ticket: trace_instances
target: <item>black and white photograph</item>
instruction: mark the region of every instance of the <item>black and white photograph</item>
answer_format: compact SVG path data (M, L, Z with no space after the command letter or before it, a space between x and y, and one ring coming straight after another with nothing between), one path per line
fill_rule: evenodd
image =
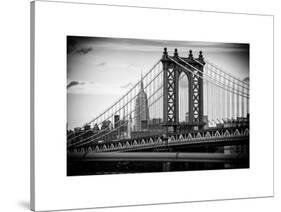
M229 43L165 40L156 40L98 37L67 36L67 83L66 87L67 97L67 176L118 174L160 172L232 169L250 168L249 154L250 118L249 105L250 92L249 65L250 45L246 43Z
M30 65L30 75L22 73L22 65L18 65L19 72L9 71L13 76L11 80L5 78L8 108L12 109L11 99L17 108L29 109L20 103L20 99L28 101L30 115L22 110L21 115L29 118L30 132L22 121L16 119L15 111L2 110L12 123L4 122L11 131L3 142L13 144L13 148L4 148L4 153L9 152L4 161L8 168L7 175L12 184L6 186L7 179L3 179L5 193L20 196L10 188L20 188L19 181L28 188L22 196L30 192L30 208L35 211L91 210L134 211L204 211L213 206L219 211L235 212L248 207L263 211L276 206L276 160L277 138L275 126L278 126L278 98L276 99L279 72L274 71L276 38L274 15L254 9L252 4L232 2L225 3L193 2L180 6L175 2L143 2L127 3L116 0L77 3L65 1L35 0L30 5L30 43L30 60L23 58L27 55L15 47L9 55L13 57L7 67L18 63L17 56ZM26 88L18 83L20 74L26 78L30 88L29 98L23 95L16 98L11 89L18 93ZM14 136L22 136L24 132L30 135L29 145L25 145L22 138L16 139L18 143L8 141ZM7 33L13 38L9 45L23 39L20 33ZM29 154L29 165L23 154L24 150ZM26 173L22 177L14 179L19 173ZM15 24L11 24L9 29L14 29ZM264 3L262 9L268 8ZM14 165L10 161L15 158Z

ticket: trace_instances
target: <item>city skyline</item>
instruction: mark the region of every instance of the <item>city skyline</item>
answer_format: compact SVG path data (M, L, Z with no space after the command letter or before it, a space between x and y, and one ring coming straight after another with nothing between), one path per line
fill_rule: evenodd
M162 54L163 47L167 47L170 54L173 54L174 48L178 48L178 51L181 56L187 56L191 48L196 56L199 50L203 50L203 55L214 63L219 65L226 70L232 70L229 72L241 78L245 78L249 77L249 50L247 44L231 44L204 42L170 41L106 38L74 37L68 37L67 54L67 90L68 112L67 116L68 128L81 127L102 112L140 80L141 73L145 74Z

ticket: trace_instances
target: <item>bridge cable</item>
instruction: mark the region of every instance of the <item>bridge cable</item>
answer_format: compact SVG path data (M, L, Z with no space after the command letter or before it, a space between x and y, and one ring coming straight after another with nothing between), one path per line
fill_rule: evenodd
M88 138L80 141L74 144L75 145L74 146L79 147L79 146L88 144L94 142L94 141L106 136L107 135L119 129L123 126L127 124L128 120L125 120L127 121L123 123L123 124L107 133L91 140L84 142L86 140L90 139L91 137ZM160 99L163 95L161 95L149 105L149 107L151 106ZM144 109L143 111L138 114L140 114L144 112ZM69 147L73 146L74 145L70 145L67 147ZM135 115L133 119L137 118L136 117ZM162 89L163 87L164 86L160 87ZM158 90L160 90L159 88Z
M223 69L214 64L209 61L210 60L205 59L204 60L208 65L213 67L220 72L224 74L229 76L230 77L239 81L243 84L247 86L249 86L249 83L246 82L231 74L227 72L222 70Z
M230 76L233 78L227 78L225 75L231 76L228 73L224 72L223 72L218 69L214 67L217 71L218 71L220 72L217 72L211 68L208 68L209 63L204 64L202 63L197 59L193 58L196 62L205 67L205 70L209 70L209 71L214 73L235 84L239 85L239 86L249 90L249 85L245 83L243 83L247 85L245 88L244 86L239 84L239 82L240 82L244 82L242 80L236 77ZM222 72L223 74L220 73ZM237 82L234 81L239 81ZM211 67L213 67L212 65Z
M113 117L117 112L119 112L126 106L133 101L134 101L137 96L138 95L133 95L135 96L128 101L130 102L128 102L124 105L122 106L124 107L119 106L119 109L116 111L112 112L110 116L104 120L104 118L100 123L96 123L99 125L103 123L102 122L106 121ZM83 133L69 139L68 140L69 143L70 141L75 139L85 134L90 131L92 130L90 129L86 130ZM153 82L155 82L153 81L159 77L162 72L162 71L158 73L144 88L145 89ZM135 87L141 83L139 82L133 87ZM117 103L116 103L112 105L117 105ZM120 119L118 122L115 123L117 123L121 121ZM125 95L122 98L127 96ZM121 100L120 98L119 102ZM95 118L94 120L96 120Z
M110 106L103 112L101 114L90 121L87 122L83 125L89 125L94 122L98 119L100 118L106 113L119 103L120 103L120 102L124 97L128 95L133 91L134 91L135 87L136 89L140 83L140 81L134 85L129 91L118 99L115 103ZM161 60L159 59L152 67L143 77L144 78L148 77L146 76L150 74L154 71L154 70L159 64ZM68 135L66 136L68 136L72 135L70 134Z
M186 68L186 67L179 63L169 56L168 56L171 60L177 64L182 67L186 70L192 74L196 75L197 76L201 79L204 80L204 78L198 74L194 73L190 70ZM223 86L227 86L228 87L227 85L223 84L222 86L217 83L216 84L216 79L214 83L213 80L214 82L214 79L213 79L207 75L205 74L205 76L210 79L209 82L210 82L218 87L222 88L223 89L230 90L228 89L223 87ZM190 64L179 57L180 60L189 66L196 70L203 75L204 75L204 73L202 71L195 67ZM245 93L239 94L240 92L237 93L237 91L230 91L238 95L244 96L248 98L249 97L244 94ZM218 83L222 84L221 82ZM231 89L233 89L232 86Z
M98 135L102 133L100 131L99 133L91 136L85 139L83 139L79 141L78 141L75 143L69 144L68 147L70 147L81 143L92 138L93 137L97 136ZM159 90L163 88L163 85L160 85L162 86L158 88L154 93L154 94L149 97L148 100L154 96ZM124 125L120 125L120 127L116 128L110 132L112 132L115 131L121 127L121 126L125 125L123 124ZM129 114L131 114L137 110L136 108ZM99 137L95 138L96 141L99 138L101 137ZM106 135L102 135L100 136L102 137ZM87 142L82 145L89 143ZM134 120L136 116L135 114L134 118ZM142 104L144 103L143 101ZM139 107L142 105L138 106ZM104 129L103 132L105 131Z

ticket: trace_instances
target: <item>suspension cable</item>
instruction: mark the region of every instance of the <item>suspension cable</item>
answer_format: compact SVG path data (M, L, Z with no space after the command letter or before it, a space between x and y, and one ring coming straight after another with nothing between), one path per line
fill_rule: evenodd
M123 124L114 129L107 133L91 140L84 142L84 141L89 139L94 136L92 136L86 139L84 139L76 143L69 145L68 147L74 146L79 147L79 146L89 144L89 143L94 142L94 141L106 136L107 135L119 129L124 126L128 123L128 120L126 120ZM151 103L148 107L152 106L152 105L160 99L163 95L162 93L158 98ZM137 115L141 114L142 113L146 111L143 111L147 108L142 108L142 112L141 110ZM163 86L161 87L154 93L159 92L160 88L163 88ZM131 120L136 119L136 114L133 119ZM151 98L153 95L150 97Z
M243 96L247 98L250 98L244 94L245 93L239 94L241 92L232 91L229 89L225 88L220 85L219 86L216 82L212 82L215 81L210 77L208 75L204 75L206 76L210 79L209 83L210 82L218 87L222 88L223 89L228 90L233 93L239 95ZM189 72L197 76L201 79L204 80L204 78L198 74L194 73L190 70L186 68L186 67L179 63L169 56L168 56L171 60L177 64L182 67ZM203 74L203 72L180 58L178 58L186 64L188 65L202 74ZM230 87L224 84L222 85L225 86ZM221 82L218 83L222 84Z
M230 87L230 89L234 89L234 86L232 86L232 87L222 83L223 82L218 81L217 79L213 78L207 74L205 74L200 70L197 68L193 66L192 65L181 58L179 57L180 60L191 67L199 72L203 75L207 77L211 80L219 83L223 85L224 86ZM240 95L245 96L245 94L240 92L239 89L237 93L237 91L235 91L237 95ZM200 75L199 76L200 78L204 80ZM194 74L196 75L195 72ZM214 77L216 77L215 75ZM223 89L225 89L224 87ZM239 94L240 93L242 94Z
M68 145L68 147L70 147L74 145L76 145L83 142L84 141L92 138L100 134L108 129L108 128L107 126L104 130L100 130L98 133L93 135L89 137L76 142ZM159 90L163 88L163 85L161 85L147 100L147 101L155 95ZM127 115L128 116L134 112L138 109L136 107L134 110L130 112L130 114L127 114L126 117L127 119ZM146 103L144 102L143 101L141 105L138 106L138 108L142 106L142 104L144 104ZM136 116L135 114L134 119Z
M126 96L130 94L130 92L131 92L139 85L140 81L138 81L127 93L122 96L116 101L103 112L99 115L90 121L86 122L83 126L85 125L89 125L101 117L106 113L109 111L115 106ZM143 79L145 79L155 68L156 67L158 66L161 60L159 59L145 75L144 75ZM71 136L69 135L71 134L67 135L67 136Z
M250 85L246 82L238 78L232 74L229 73L222 70L223 69L214 64L209 61L210 60L204 59L205 62L211 66L212 66L218 70L219 71L235 79L236 79L241 82L247 86L248 86Z
M246 83L247 87L245 87L234 81L243 82L242 80L236 77L232 76L227 73L222 71L214 66L212 67L216 68L216 70L220 71L220 72L217 72L211 69L206 67L208 71L209 70L211 72L215 73L215 74L220 76L227 80L228 81L232 82L234 84L238 85L238 86L246 89L249 90L249 88L247 84ZM204 66L204 64L202 64L198 59L192 58L201 65ZM226 76L225 76L222 74L220 74L221 71L223 73L225 73L223 74L233 77L228 79ZM208 62L207 65L209 64Z
M134 101L137 96L136 95L132 98L125 104L121 108L117 109L117 111L110 113L111 115L107 118L104 120L104 119L99 123L97 123L97 125L102 124L102 122L106 121L113 117L115 113L119 112L120 111L126 106L133 101ZM144 88L145 89L153 82L155 82L153 81L157 79L160 74L161 74L163 70L162 70L147 84L146 85ZM92 130L90 129L86 130L83 133L69 139L68 140L68 142L69 142L74 139L83 135ZM140 84L140 82L138 82L134 87L134 88ZM119 101L123 98L127 96L128 95L124 95ZM115 103L110 109L115 105L118 103ZM71 136L69 135L68 135L68 138ZM97 118L93 119L96 120L97 120ZM102 113L105 114L105 113L106 112ZM75 132L71 133L74 134L74 133ZM89 123L91 123L90 121ZM89 125L88 123L87 125Z

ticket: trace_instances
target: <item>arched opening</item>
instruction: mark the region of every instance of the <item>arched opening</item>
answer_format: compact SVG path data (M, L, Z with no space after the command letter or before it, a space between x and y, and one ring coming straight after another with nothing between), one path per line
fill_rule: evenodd
M178 91L179 95L178 99L179 113L179 122L184 122L188 123L189 117L189 84L187 75L183 72L182 71L179 77L179 81L178 86L179 86Z

